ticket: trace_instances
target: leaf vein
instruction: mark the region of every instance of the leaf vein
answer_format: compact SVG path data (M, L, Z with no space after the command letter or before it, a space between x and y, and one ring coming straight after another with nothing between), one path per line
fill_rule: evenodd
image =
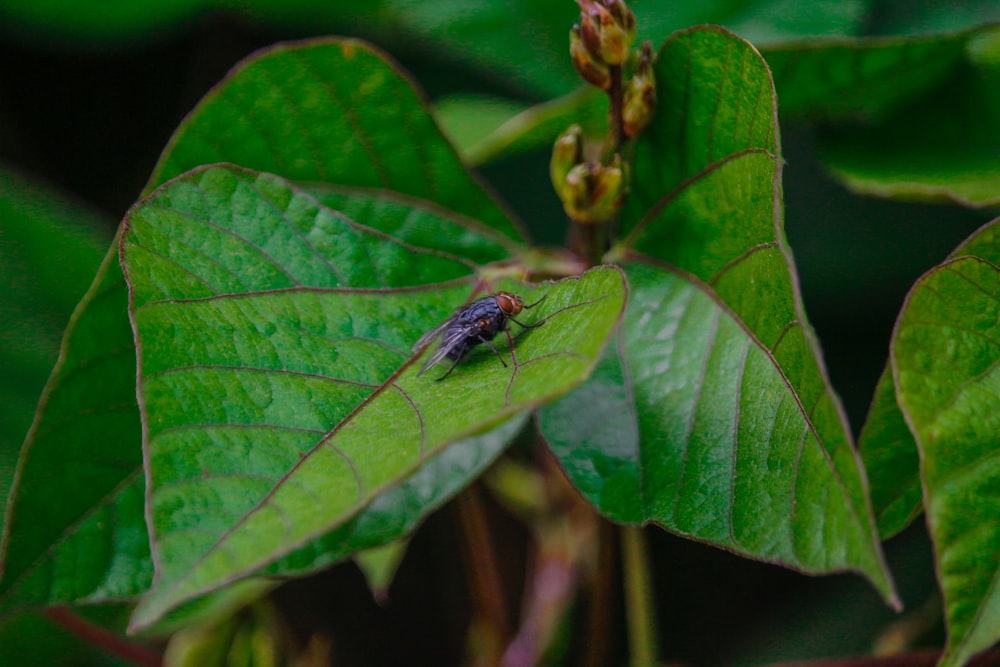
M737 473L738 469L740 419L742 414L742 403L743 384L746 379L746 366L752 342L748 339L744 347L737 377L734 415L733 416L733 435L731 459L729 504L728 511L728 527L729 537L733 545L743 546L736 537L734 523L734 519Z
M280 375L285 375L315 379L341 384L346 384L359 387L373 389L381 386L332 376L324 374L284 369L274 369L246 366L214 364L202 364L198 365L177 366L154 373L149 373L144 376L145 380L157 378L174 374L201 370L245 372Z
M681 471L677 481L671 512L672 516L676 518L681 499L681 495L685 479L688 475L690 449L692 436L700 402L703 395L711 351L718 333L722 310L717 308L713 315L710 329L704 340L706 352L702 361L697 382L696 391L691 404L691 411L685 427L685 432L683 440L684 446L681 463Z

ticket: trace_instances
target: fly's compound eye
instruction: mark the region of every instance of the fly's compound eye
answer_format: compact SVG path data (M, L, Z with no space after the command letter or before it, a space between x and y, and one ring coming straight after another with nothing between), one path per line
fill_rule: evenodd
M520 296L505 292L498 292L495 298L497 306L508 316L513 316L519 314L524 306Z

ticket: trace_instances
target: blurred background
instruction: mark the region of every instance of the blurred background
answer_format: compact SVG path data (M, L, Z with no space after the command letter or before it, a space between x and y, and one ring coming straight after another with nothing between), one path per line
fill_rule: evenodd
M433 102L484 97L504 113L546 101L578 87L567 53L568 31L579 13L572 0L448 1L176 0L77 3L66 0L4 0L0 5L0 275L9 287L0 291L0 489L5 495L39 395L58 352L59 339L74 306L88 286L120 219L139 194L170 135L187 112L239 59L277 41L329 34L363 37L379 45L408 70ZM857 435L885 360L892 325L910 285L997 211L953 205L910 203L853 195L828 175L819 158L816 124L782 124L786 229L797 263L806 308L821 341L830 374ZM865 653L897 618L861 578L849 576L810 578L650 530L664 658L685 664L732 665ZM328 631L353 664L434 664L455 664L464 649L463 586L452 521L446 512L432 518L416 535L385 606L376 605L353 564L281 588L275 599L295 625ZM634 0L641 36L660 44L671 31L700 23L721 23L762 48L809 36L907 35L949 31L1000 19L997 2L889 1L801 2L797 1L672 3ZM547 179L548 149L544 148L485 164L481 171L526 223L537 242L559 245L565 237L565 218ZM0 620L0 653L4 665L99 665L119 663L91 651L40 615L28 612ZM931 549L921 520L885 545L908 612L922 623L935 589ZM99 620L114 626L122 610L94 609ZM515 544L524 537L517 524L498 527ZM931 617L928 645L941 641L941 628ZM523 569L517 549L511 546L512 568Z

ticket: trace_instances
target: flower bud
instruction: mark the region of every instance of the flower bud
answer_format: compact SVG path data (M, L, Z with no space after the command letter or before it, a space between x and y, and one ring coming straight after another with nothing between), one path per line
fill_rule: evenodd
M556 141L554 145L550 162L550 175L553 186L558 195L562 198L567 176L571 170L581 162L583 149L582 128L578 125L573 125L564 132Z
M620 209L623 201L625 179L620 156L616 154L610 165L604 165L594 162L580 163L568 172L560 195L567 215L574 220L581 223L590 224L605 222L613 218Z
M584 46L579 25L574 25L570 34L570 53L575 68L584 80L602 90L609 90L611 83L611 78L608 65L594 58L590 51Z
M577 0L581 10L580 32L583 44L594 58L609 65L621 65L626 59L636 34L636 24L634 15L629 7L621 0Z
M651 43L647 41L641 45L635 73L625 86L623 101L622 122L625 134L630 137L637 137L650 122L655 112L656 102L655 76L653 70L653 52Z
M634 41L636 29L636 23L634 15L632 11L623 0L604 0L604 5L615 20L616 24L620 26L629 33L629 42Z

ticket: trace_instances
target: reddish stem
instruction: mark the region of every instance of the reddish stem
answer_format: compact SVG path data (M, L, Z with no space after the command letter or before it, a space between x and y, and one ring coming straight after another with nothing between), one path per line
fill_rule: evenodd
M501 570L481 493L481 482L476 482L457 496L454 504L460 528L460 532L475 615L489 628L491 635L491 644L495 644L496 654L490 662L495 662L499 657L499 653L512 634L509 608L500 574Z
M66 607L52 607L43 611L46 617L73 635L90 645L100 649L109 654L140 667L162 667L162 656L142 645L127 639L81 617Z
M619 153L625 140L623 121L623 107L624 103L623 82L623 73L621 65L613 65L609 67L611 84L607 92L609 99L609 137L611 144L608 151L609 156Z

